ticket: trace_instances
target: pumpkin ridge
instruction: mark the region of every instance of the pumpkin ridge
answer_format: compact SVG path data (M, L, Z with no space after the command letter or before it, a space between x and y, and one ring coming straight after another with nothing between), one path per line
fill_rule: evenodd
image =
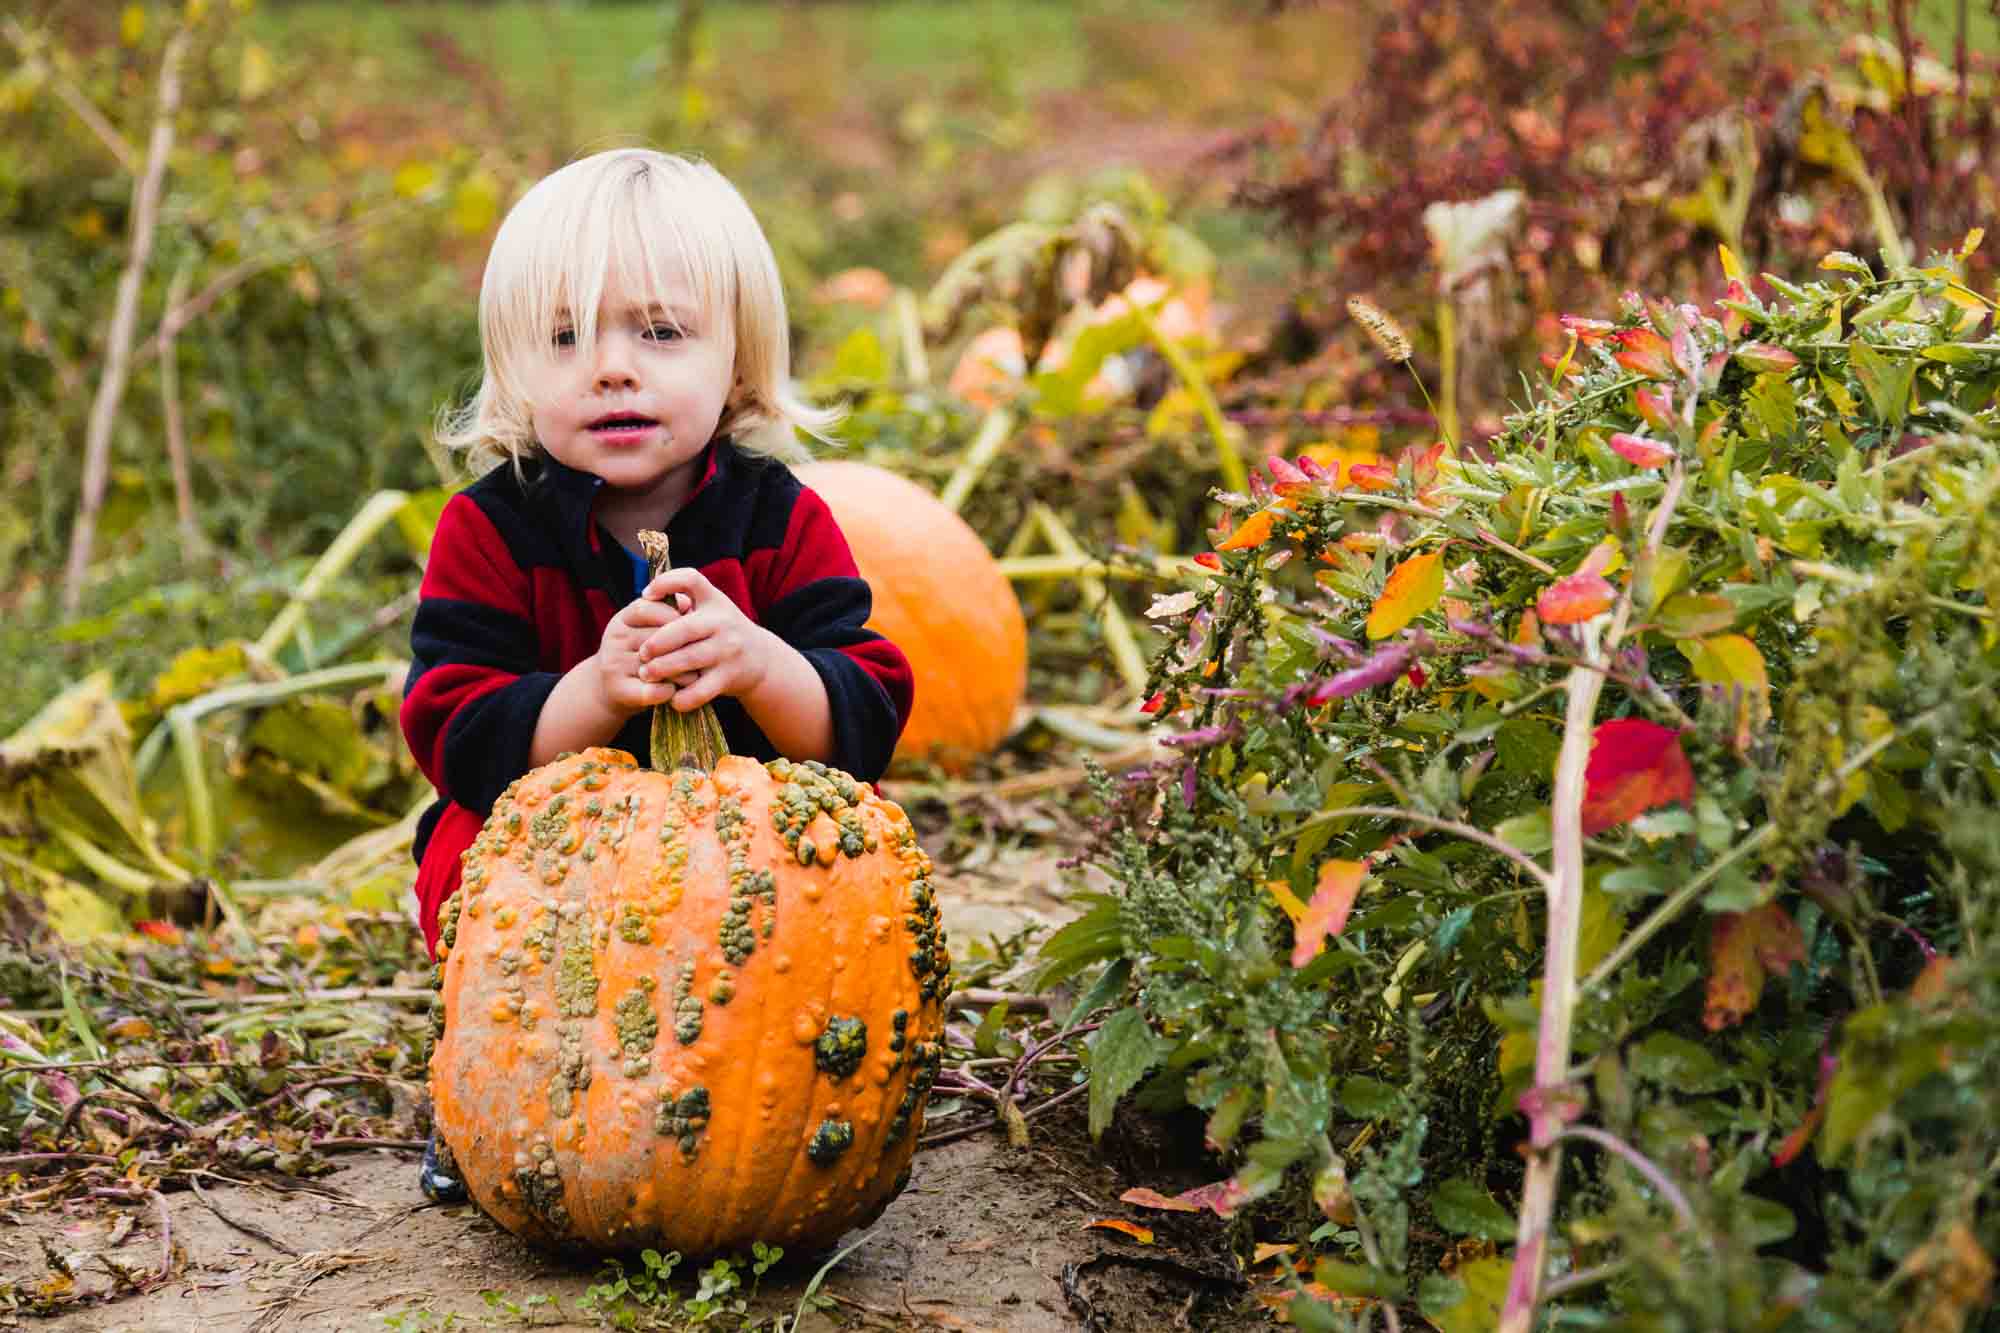
M794 1059L811 1095L794 1101L794 1122L773 1135L773 1142L786 1145L784 1165L773 1193L791 1217L800 1218L800 1233L817 1228L824 1209L818 1196L826 1190L849 1188L848 1173L837 1164L821 1167L807 1159L807 1147L820 1125L830 1118L828 1107L838 1100L844 1112L852 1112L844 1097L838 1097L817 1064L816 1042L834 1016L848 1012L855 969L851 964L833 973L821 994L804 1000L819 1007L812 1040L798 1040L804 1034L794 1027L788 1040L777 1042L789 1065ZM837 854L832 864L807 867L808 878L797 884L791 909L830 926L825 945L829 958L853 960L854 913L840 907L847 898L840 876L850 862ZM833 1177L832 1185L821 1182L824 1174ZM807 889L817 888L816 899Z

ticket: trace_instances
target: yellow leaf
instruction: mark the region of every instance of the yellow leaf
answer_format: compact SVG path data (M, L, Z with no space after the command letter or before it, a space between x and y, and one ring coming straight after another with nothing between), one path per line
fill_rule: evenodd
M1719 244L1718 249L1720 258L1726 277L1732 280L1747 283L1746 271L1740 259L1727 244Z
M1681 649L1690 660L1698 680L1708 683L1742 688L1760 713L1768 708L1769 684L1764 659L1753 641L1741 634L1727 634L1681 643Z
M255 101L269 92L276 82L275 65L268 51L261 44L250 43L243 49L239 71L239 98L246 102Z
M1959 253L1961 259L1969 259L1972 254L1976 252L1984 238L1985 230L1981 227L1975 227L1969 231L1962 244Z
M1214 548L1218 551L1229 551L1259 547L1270 538L1276 516L1272 510L1264 509L1250 515L1226 538Z
M1443 552L1439 550L1412 557L1399 565L1390 574L1382 594L1372 607L1366 623L1367 634L1372 639L1382 639L1399 631L1420 615L1435 607L1442 597L1444 588Z
M1292 891L1287 883L1281 880L1270 880L1265 883L1266 889L1286 914L1295 924L1304 918L1306 906Z
M1441 1333L1489 1333L1498 1326L1499 1317L1506 1298L1513 1260L1504 1256L1493 1256L1460 1265L1453 1274L1463 1288L1464 1295L1457 1303L1447 1308L1426 1307L1430 1322Z
M399 197L414 198L431 190L436 183L438 172L432 164L418 161L408 163L397 170L393 178L393 186Z
M1319 869L1313 898L1296 927L1292 966L1303 967L1322 951L1327 937L1340 935L1363 883L1367 868L1365 862L1336 860L1324 862Z
M458 187L454 194L449 216L450 225L462 236L482 236L497 220L500 201L500 184L492 174L482 170L469 175Z
M136 46L144 36L146 25L146 13L142 4L133 3L125 6L121 14L120 33L122 44L128 47Z

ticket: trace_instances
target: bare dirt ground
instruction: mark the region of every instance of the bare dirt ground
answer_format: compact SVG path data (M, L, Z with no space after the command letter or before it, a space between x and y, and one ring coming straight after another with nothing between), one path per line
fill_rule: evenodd
M160 1195L165 1207L121 1205L73 1214L25 1210L0 1214L0 1289L33 1290L65 1262L94 1303L48 1319L0 1314L0 1326L98 1333L306 1333L317 1330L516 1328L589 1329L608 1326L577 1305L601 1274L598 1265L537 1253L470 1208L428 1206L416 1189L414 1153L374 1149L311 1181L277 1178L255 1188L223 1182ZM1153 1132L1143 1125L1120 1126L1109 1154L1089 1142L1079 1100L1033 1122L1028 1145L1014 1148L996 1128L921 1152L910 1186L821 1284L834 1303L799 1324L805 1331L872 1328L1018 1331L1232 1329L1260 1324L1213 1216L1140 1212L1118 1199L1133 1184L1171 1190L1159 1158L1131 1146ZM954 942L1007 938L1030 924L1051 924L1071 915L1054 852L1019 848L976 859L939 885ZM765 1317L792 1313L826 1256L796 1257L766 1275L753 1310ZM1089 1223L1110 1218L1152 1229L1150 1245ZM135 1276L141 1289L120 1291L116 1268Z

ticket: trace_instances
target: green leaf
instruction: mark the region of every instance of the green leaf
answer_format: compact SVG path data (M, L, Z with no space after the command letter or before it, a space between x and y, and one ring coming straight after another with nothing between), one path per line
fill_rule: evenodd
M1734 626L1738 613L1735 604L1719 594L1684 594L1669 598L1659 609L1656 618L1660 630L1669 637L1676 639L1694 639L1722 632Z
M1732 1086L1733 1076L1706 1047L1670 1032L1654 1032L1633 1049L1629 1058L1629 1066L1635 1074L1677 1091L1696 1092L1717 1091Z
M1898 429L1906 415L1911 386L1915 372L1915 362L1905 357L1884 355L1860 340L1849 343L1851 368L1868 399L1876 419L1886 431Z
M1792 1211L1781 1204L1758 1196L1748 1195L1742 1197L1740 1206L1749 1221L1748 1229L1752 1245L1761 1246L1789 1239L1796 1232L1796 1220Z
M1368 1266L1322 1257L1315 1263L1314 1276L1316 1281L1340 1295L1393 1301L1402 1294L1401 1286L1392 1275Z
M1046 989L1099 962L1121 956L1123 934L1119 906L1115 899L1106 899L1090 911L1062 927L1043 944L1037 955L1044 965L1036 981L1038 988Z
M1547 808L1539 808L1500 822L1492 831L1499 839L1527 855L1532 856L1547 851L1553 844L1552 821Z
M1485 1189L1470 1179L1460 1177L1447 1181L1437 1188L1430 1201L1438 1224L1451 1233L1496 1241L1511 1240L1517 1232L1513 1216L1495 1201Z
M1494 736L1496 759L1503 770L1528 778L1546 779L1552 774L1556 758L1560 750L1560 737L1548 726L1530 718L1517 716L1509 719L1500 726Z
M1133 965L1129 958L1120 958L1104 970L1090 988L1073 1006L1057 1035L1062 1037L1091 1014L1121 997L1129 980Z
M1120 1098L1130 1091L1173 1048L1173 1040L1153 1034L1140 1010L1127 1007L1116 1012L1090 1039L1089 1131L1093 1139L1100 1137L1107 1126Z
M1403 1093L1395 1086L1368 1076L1350 1075L1341 1079L1339 1085L1340 1102L1350 1114L1363 1119L1375 1119L1393 1116L1401 1103Z

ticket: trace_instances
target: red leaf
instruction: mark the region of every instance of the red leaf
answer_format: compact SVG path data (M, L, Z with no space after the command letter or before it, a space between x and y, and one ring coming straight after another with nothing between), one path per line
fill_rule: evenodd
M1536 611L1543 624L1572 624L1587 620L1609 609L1615 600L1615 591L1610 583L1598 573L1578 572L1559 579L1544 590L1537 601Z
M143 920L134 924L136 930L150 937L168 944L179 944L183 936L181 930L171 922L160 920Z
M1769 344L1752 342L1744 344L1735 350L1735 359L1738 363L1755 372L1784 373L1796 368L1800 363L1800 358L1788 349Z
M1571 315L1564 315L1559 318L1560 326L1574 335L1584 344L1596 344L1613 333L1614 327L1610 322Z
M1672 399L1671 390L1665 386L1655 387L1648 386L1634 389L1634 401L1636 414L1649 426L1664 433L1673 432L1677 427Z
M1624 368L1651 379L1661 380L1674 378L1675 372L1671 347L1667 340L1650 328L1641 327L1616 332L1611 336L1621 349L1613 358Z
M1192 557L1195 563L1205 568L1215 571L1220 571L1222 566L1219 556L1213 551L1200 553Z
M1395 482L1395 468L1384 464L1355 464L1348 467L1348 485L1367 491L1379 491L1393 489Z
M1713 918L1710 943L1710 973L1707 985L1704 1024L1711 1032L1736 1025L1757 1006L1767 973L1779 973L1804 958L1803 936L1795 921L1775 901L1745 913L1721 913Z
M1674 458L1674 450L1661 443L1636 434L1621 432L1610 435L1609 446L1623 458L1635 466L1650 469L1664 466Z
M1339 936L1343 928L1366 875L1366 862L1330 860L1320 865L1314 894L1295 930L1295 943L1291 961L1294 968L1303 967L1322 951L1326 938Z
M1175 1196L1176 1200L1211 1210L1224 1219L1230 1217L1253 1197L1248 1189L1233 1177L1194 1188Z
M1606 721L1595 729L1585 775L1585 792L1582 810L1583 833L1593 835L1618 826L1659 805L1690 802L1696 793L1692 769L1681 746L1679 731L1638 718Z

